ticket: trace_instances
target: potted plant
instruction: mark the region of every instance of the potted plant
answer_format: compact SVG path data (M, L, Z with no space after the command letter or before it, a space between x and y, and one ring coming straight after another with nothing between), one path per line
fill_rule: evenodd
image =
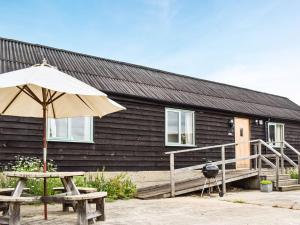
M260 183L260 188L261 192L272 192L273 185L272 181L268 180L261 180Z

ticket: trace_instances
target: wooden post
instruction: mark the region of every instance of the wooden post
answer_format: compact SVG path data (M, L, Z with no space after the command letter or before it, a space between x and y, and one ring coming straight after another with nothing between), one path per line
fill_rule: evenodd
M14 225L18 225L22 224L20 222L20 203L18 202L14 202L16 203L10 203L9 208L10 213L9 220L9 224Z
M279 166L280 161L279 163L280 160L278 155L276 155L276 189L278 192L279 188L279 177L280 167L279 169L280 165Z
M226 184L225 169L226 169L225 166L225 148L223 145L221 148L222 167L222 193L225 194L226 192Z
M44 88L42 88L42 92L43 100L42 104L43 110L43 170L45 174L47 171L47 90ZM47 203L44 203L44 219L47 220L48 218L48 216ZM47 196L47 179L45 176L44 181L44 196Z
M298 155L298 184L300 184L300 155Z
M283 158L284 153L283 142L281 142L281 173L284 174L285 173L284 164L284 156Z
M254 161L254 168L257 172L258 166L258 158L255 158ZM258 152L258 146L256 143L254 146L254 154L255 156Z
M171 197L175 197L175 174L174 159L174 155L172 152L170 155L170 177L171 193Z
M258 175L260 180L262 173L262 157L261 159L262 152L261 154L262 149L262 145L260 141L259 140L258 147L258 152L259 156L258 161Z
M77 223L79 225L88 225L87 212L87 210L88 200L80 200L82 201L78 201L78 210L77 208L78 212Z
M105 198L101 198L97 200L96 206L96 210L97 210L101 212L101 216L96 219L98 221L105 221Z

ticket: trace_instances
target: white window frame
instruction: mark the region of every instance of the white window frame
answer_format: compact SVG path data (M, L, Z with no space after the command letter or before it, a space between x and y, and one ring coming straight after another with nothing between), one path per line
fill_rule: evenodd
M279 125L281 125L283 128L282 127L283 131L283 138L282 136L283 140L282 141L286 140L285 139L285 125L284 123L268 122L268 130L267 132L268 142L272 147L279 148L281 147L281 143L276 140L277 135L276 131L277 132L276 126ZM269 129L270 131L270 126L275 126L274 134L275 136L275 143L271 143L270 138L270 134Z
M195 112L190 110L186 110L171 108L165 108L165 146L180 146L195 147ZM192 117L193 123L192 121L193 131L193 137L192 144L181 144L181 112L187 112L192 113ZM169 143L168 140L168 112L178 112L179 114L179 142L177 143L172 143L174 142Z
M71 138L71 119L73 118L67 118L67 137L51 137L49 136L50 132L50 127L47 123L47 141L54 142L69 142L86 143L94 143L94 121L93 117L90 117L90 139L88 140L81 140L77 139L75 140ZM49 122L49 121L50 120L46 121Z

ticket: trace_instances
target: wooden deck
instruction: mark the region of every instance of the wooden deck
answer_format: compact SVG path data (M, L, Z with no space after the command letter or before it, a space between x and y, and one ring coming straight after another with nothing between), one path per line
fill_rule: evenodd
M194 170L192 173L187 173L183 176L176 180L175 185L175 196L197 191L202 190L204 186L205 180L205 176L204 178L200 169L196 175ZM171 196L171 187L170 182L160 182L156 184L150 184L150 185L139 188L136 197L141 199L162 198L166 198ZM226 170L226 183L228 183L253 177L258 176L258 170ZM216 178L218 186L222 184L222 179L220 172ZM216 186L215 183L210 186Z

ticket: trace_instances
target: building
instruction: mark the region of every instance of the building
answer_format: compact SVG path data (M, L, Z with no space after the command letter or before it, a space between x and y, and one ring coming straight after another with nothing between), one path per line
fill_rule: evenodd
M80 118L53 120L49 120L48 128L49 144L48 156L58 164L60 170L99 170L120 171L165 170L169 168L169 159L163 152L174 150L236 142L253 139L262 139L270 142L275 147L280 147L280 141L285 140L296 148L300 150L300 106L284 97L181 75L137 65L96 57L55 48L8 39L0 38L0 73L28 67L41 62L43 58L47 58L48 63L108 94L110 98L125 106L127 110L109 115L102 118ZM40 119L16 117L0 116L0 160L2 166L14 160L15 155L41 156L42 123ZM181 166L194 165L205 160L217 160L221 157L218 149L214 149L203 152L183 155L176 159L176 165ZM226 157L231 157L250 153L250 144L248 147L228 149ZM236 168L246 168L250 166L250 162L244 161L236 164ZM289 156L296 160L295 154Z

